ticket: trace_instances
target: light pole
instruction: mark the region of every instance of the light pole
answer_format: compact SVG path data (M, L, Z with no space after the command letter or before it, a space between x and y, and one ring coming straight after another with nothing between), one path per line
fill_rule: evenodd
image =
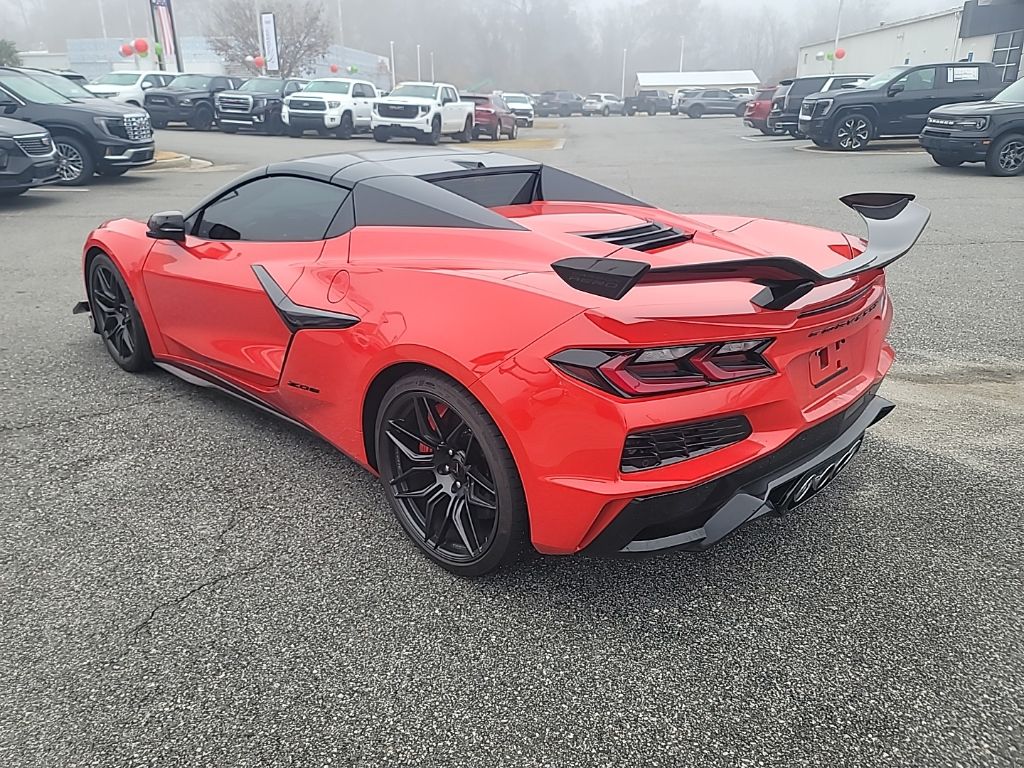
M344 32L343 19L342 0L337 0L338 33L339 37L339 45L342 49L341 53L344 57Z
M684 62L685 40L685 36L681 36L680 52L679 63L679 71L682 72L684 71Z
M434 56L434 52L430 50L429 56L430 64L430 68L431 82L436 82L435 71Z
M627 52L627 48L623 48L622 69L621 91L621 95L624 100L625 97L626 71Z
M421 63L421 47L419 43L416 46L417 70L417 80L422 82Z
M389 41L390 49L390 56L391 84L392 91L396 85L396 74L395 72L396 68L395 57L394 40Z
M104 11L103 4L103 0L97 0L102 37L105 39L107 38L107 29L105 21Z
M836 21L836 28L833 49L833 57L831 61L831 66L830 70L833 74L835 71L836 59L835 60L834 52L838 49L839 45L841 25L841 16L844 0L839 0Z

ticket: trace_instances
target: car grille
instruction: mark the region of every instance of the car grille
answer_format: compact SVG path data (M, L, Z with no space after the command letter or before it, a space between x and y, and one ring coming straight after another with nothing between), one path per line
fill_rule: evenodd
M216 103L219 111L227 113L248 114L251 112L253 103L252 97L245 95L221 95L217 97Z
M35 134L33 135L19 136L14 138L14 142L26 155L33 156L47 156L52 154L54 148L50 138L47 134Z
M749 422L744 416L733 416L721 419L680 425L647 432L631 434L626 439L621 461L621 471L625 473L655 468L702 455L740 441L750 436L752 430Z
M147 141L151 139L153 135L151 123L148 114L130 114L123 118L125 133L128 139L134 141Z
M654 222L646 222L645 224L616 230L588 233L576 233L580 236L639 251L651 251L691 240L693 236L670 227Z
M321 100L303 100L293 99L288 102L289 109L293 110L322 112L326 110L326 103Z
M383 117L388 117L406 119L415 118L419 111L419 107L415 105L378 104L378 113Z

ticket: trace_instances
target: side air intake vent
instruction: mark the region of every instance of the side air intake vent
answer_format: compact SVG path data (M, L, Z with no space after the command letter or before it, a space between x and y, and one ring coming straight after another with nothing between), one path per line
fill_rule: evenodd
M691 235L661 224L649 221L644 224L621 229L588 233L576 233L580 236L609 243L618 246L646 252L678 244L693 239Z
M742 415L716 420L679 425L652 431L631 434L626 439L621 462L621 471L626 473L659 467L705 454L749 437L751 433L751 425Z

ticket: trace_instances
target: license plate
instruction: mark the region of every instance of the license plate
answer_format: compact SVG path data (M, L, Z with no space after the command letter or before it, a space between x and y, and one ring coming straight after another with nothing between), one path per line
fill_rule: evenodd
M810 381L813 387L817 389L822 387L841 378L850 371L850 353L846 338L834 342L811 353L809 364Z

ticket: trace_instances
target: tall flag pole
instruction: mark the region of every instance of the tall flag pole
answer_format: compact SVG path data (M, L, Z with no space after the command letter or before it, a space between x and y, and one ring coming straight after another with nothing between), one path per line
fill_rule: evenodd
M172 7L172 0L149 0L155 38L162 44L163 54L161 61L162 67L166 58L173 56L178 73L184 71L180 48L178 44L174 23Z

